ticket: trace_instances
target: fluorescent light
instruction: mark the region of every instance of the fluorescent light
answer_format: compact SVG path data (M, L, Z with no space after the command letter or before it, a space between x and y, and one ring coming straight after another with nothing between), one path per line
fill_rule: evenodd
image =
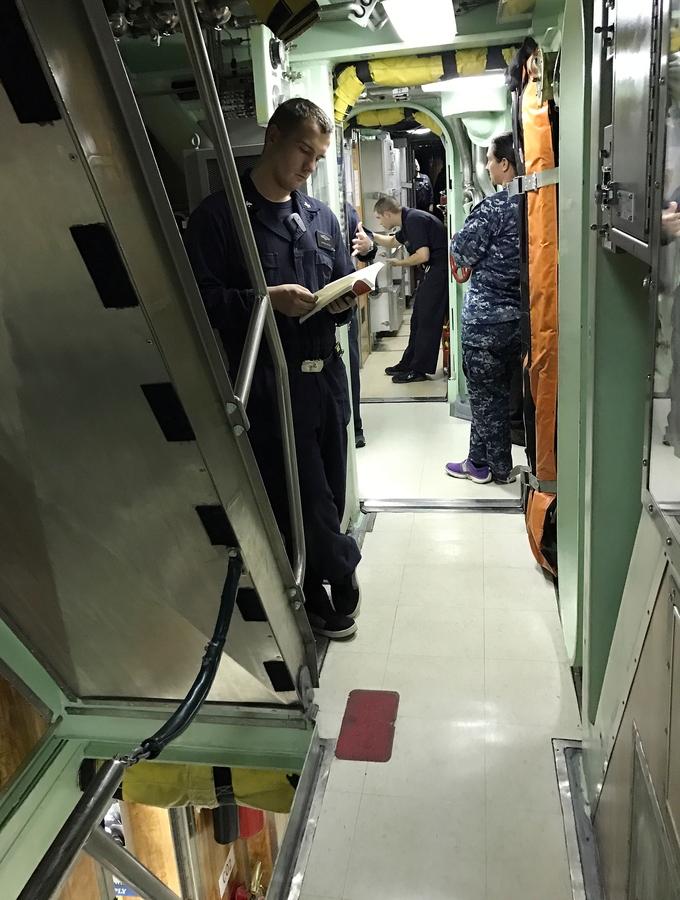
M410 134L415 135L424 135L429 134L431 133L431 129L422 127L424 128L411 129Z
M505 86L505 74L498 72L491 72L487 74L476 76L460 76L440 81L421 85L424 92L448 92L462 90L473 92L489 89L499 88Z
M415 46L448 44L456 36L456 27L453 0L421 0L415 5L412 0L383 0L383 6L388 15L392 25L404 43Z

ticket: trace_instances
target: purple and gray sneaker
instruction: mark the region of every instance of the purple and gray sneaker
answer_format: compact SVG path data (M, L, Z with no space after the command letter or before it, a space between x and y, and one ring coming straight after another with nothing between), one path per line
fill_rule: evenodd
M445 470L448 475L455 478L463 479L467 479L477 484L486 484L492 481L493 477L488 466L475 466L468 458L462 462L458 463L454 463L450 462L446 464Z

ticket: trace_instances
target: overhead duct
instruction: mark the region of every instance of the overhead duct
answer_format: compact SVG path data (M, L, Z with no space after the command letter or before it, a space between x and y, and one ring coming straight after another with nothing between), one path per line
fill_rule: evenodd
M394 57L374 60L369 63L370 79L374 84L396 86L411 86L438 80L442 77L444 72L442 56L423 57L418 56Z
M432 132L438 136L442 136L442 129L432 116L420 110L416 110L413 115L414 120L424 127L429 128Z
M484 146L476 145L474 147L476 180L482 192L486 196L490 196L496 193L495 189L491 181L486 165L486 149Z
M415 86L448 79L482 74L486 71L505 69L515 55L517 47L493 47L449 51L438 54L389 57L349 64L337 74L334 105L336 122L343 122L369 83L388 87Z
M359 114L356 118L357 124L364 127L375 127L397 125L406 119L405 110L399 107L393 107L388 109L370 110Z
M387 127L409 122L413 122L430 129L436 135L441 136L442 130L439 124L429 115L423 111L399 107L390 107L388 108L361 112L356 115L356 121L359 126L368 127Z
M482 197L481 191L476 184L473 172L471 149L470 142L463 125L459 119L455 118L451 120L451 127L458 157L460 159L463 178L463 186L464 202L475 203L481 201Z
M250 0L250 4L259 20L268 27L279 40L290 42L299 36L320 19L320 8L316 0Z

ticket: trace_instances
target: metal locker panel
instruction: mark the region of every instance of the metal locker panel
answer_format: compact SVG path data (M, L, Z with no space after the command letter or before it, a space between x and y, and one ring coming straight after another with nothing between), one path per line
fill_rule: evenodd
M680 881L655 791L648 770L643 746L638 734L635 741L631 838L631 853L628 900L676 900L680 894Z
M618 242L630 250L637 248L636 255L642 255L649 241L650 219L649 209L651 182L655 91L658 54L654 38L656 7L656 0L617 0L615 7L613 113L612 177L614 184L614 194L611 212L614 243L618 243L616 232L624 236ZM626 242L625 236L634 240Z
M672 667L670 716L669 729L669 765L666 802L669 816L674 829L676 842L680 851L680 607L673 605L673 632L671 666Z

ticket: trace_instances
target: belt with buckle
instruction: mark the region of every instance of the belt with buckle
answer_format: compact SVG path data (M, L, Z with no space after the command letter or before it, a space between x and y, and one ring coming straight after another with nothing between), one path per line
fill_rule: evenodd
M338 342L331 353L326 358L320 359L306 359L301 362L301 371L304 373L318 373L322 371L325 365L335 358L343 355L343 350Z

